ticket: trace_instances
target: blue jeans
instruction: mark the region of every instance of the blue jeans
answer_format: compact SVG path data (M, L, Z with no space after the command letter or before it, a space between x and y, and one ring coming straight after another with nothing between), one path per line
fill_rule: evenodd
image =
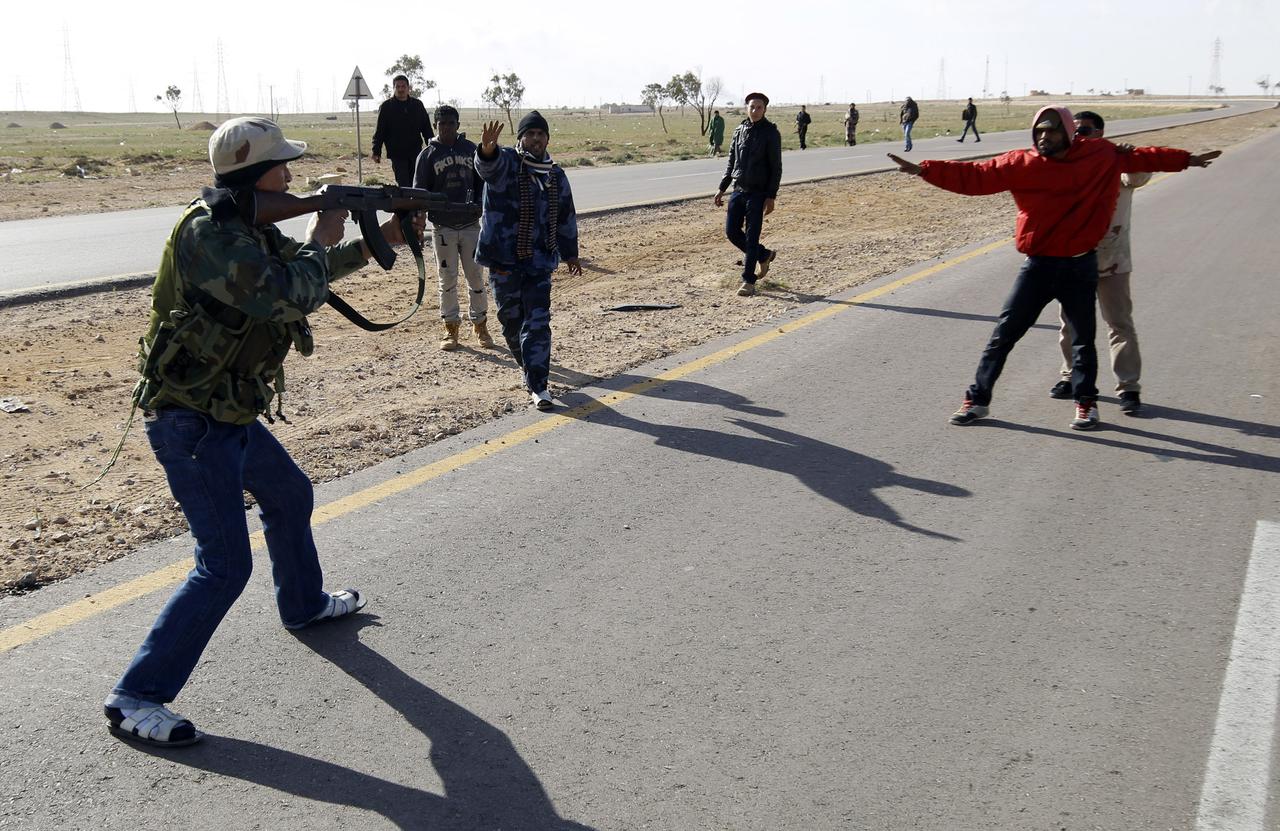
M735 190L730 196L726 216L726 235L729 241L744 253L742 281L753 285L757 279L755 272L757 262L766 258L771 252L759 242L762 229L764 205L766 198L763 193L749 193Z
M518 265L509 271L490 268L490 279L503 336L516 362L522 367L526 386L532 392L541 392L546 390L550 364L552 334L550 325L551 273L536 271Z
M1079 257L1028 256L1025 261L1006 300L988 344L981 357L974 383L967 391L968 398L975 404L989 405L995 383L1001 373L1008 354L1016 343L1033 325L1046 305L1056 298L1061 304L1062 315L1073 327L1071 380L1074 398L1078 401L1096 398L1097 355L1095 346L1096 322L1095 304L1098 280L1096 253L1091 252Z
M238 426L217 421L199 411L167 406L144 424L148 441L165 471L172 494L182 508L195 541L195 566L168 601L113 692L163 704L174 700L189 677L219 623L244 589L253 568L243 497L246 489L257 499L269 553L279 614L285 625L303 624L324 610L328 601L310 525L313 502L312 484L270 432L259 422Z
M912 136L912 129L914 125L914 121L909 121L902 124L905 141L905 150L909 151L913 149Z

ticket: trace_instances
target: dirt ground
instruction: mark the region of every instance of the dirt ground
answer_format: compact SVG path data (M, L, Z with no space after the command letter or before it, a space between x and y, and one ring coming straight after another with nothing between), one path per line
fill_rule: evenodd
M799 306L976 241L1011 232L1014 209L1008 195L974 198L957 197L900 174L883 174L783 188L777 212L765 222L765 241L781 253L761 296L736 298L736 253L722 237L723 214L707 200L586 218L580 223L584 276L556 275L553 292L553 395L779 316ZM100 482L82 490L101 471L120 439L135 378L133 353L147 318L149 293L141 288L0 310L0 398L19 398L30 410L0 416L0 592L25 592L126 554L149 542L182 534L186 526L143 436L140 419L128 436L117 464ZM480 350L468 332L459 352L440 352L438 308L433 301L407 323L386 333L365 334L327 308L312 316L318 350L309 360L293 355L286 363L289 386L285 407L291 422L271 428L315 482L329 481L528 405L519 372L504 349ZM410 304L417 272L404 256L391 273L369 267L335 285L341 295L376 319L390 317ZM1267 112L1134 137L1135 143L1159 143L1198 151L1230 145L1276 127L1276 114ZM612 313L602 309L628 302L678 303L680 308L664 312ZM205 176L201 170L173 190L185 199ZM83 193L67 192L67 203L96 204Z

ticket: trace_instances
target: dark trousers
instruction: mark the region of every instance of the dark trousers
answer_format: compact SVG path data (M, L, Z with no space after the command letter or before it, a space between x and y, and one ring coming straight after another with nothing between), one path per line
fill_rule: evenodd
M409 157L390 157L390 161L392 166L397 185L401 187L412 187L416 166L416 156Z
M974 404L989 405L995 384L1013 347L1035 322L1046 305L1053 300L1060 301L1063 315L1073 327L1071 383L1075 400L1079 401L1096 398L1097 355L1094 343L1096 330L1095 304L1098 279L1096 254L1091 252L1079 257L1028 256L1024 263L1000 314L995 328L979 362L974 384L968 388L967 396Z
M757 263L768 256L770 251L759 243L763 220L765 197L764 193L749 193L735 190L730 196L726 216L726 236L731 243L743 252L743 270L742 281L753 285L757 280L755 272Z
M806 149L807 126L800 126L797 131L798 133L800 149Z
M552 341L550 304L552 280L550 272L540 272L524 266L517 266L509 272L490 268L490 279L504 338L515 360L522 368L526 386L532 392L541 392L547 388Z
M962 143L971 129L977 140L980 141L980 135L976 126L976 120L969 120L965 122L965 128L960 139Z

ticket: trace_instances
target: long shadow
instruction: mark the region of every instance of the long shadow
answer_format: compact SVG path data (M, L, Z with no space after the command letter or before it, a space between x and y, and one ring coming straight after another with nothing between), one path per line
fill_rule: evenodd
M919 315L954 319L994 323L998 320L996 315L980 315L933 308L904 306L872 303L859 303L858 305L865 308ZM1059 331L1059 326L1036 323L1031 328L1053 331Z
M1280 474L1280 458L1255 453L1228 446L1160 433L1129 426L1129 423L1104 422L1099 431L1092 431L1086 434L1066 432L1034 425L1018 424L993 419L979 422L973 426L1004 429L1096 444L1143 453L1165 459L1179 459ZM1114 433L1132 437L1182 446L1184 449L1142 444L1109 438ZM1240 426L1249 423L1225 419Z
M1237 431L1245 435L1269 438L1280 438L1280 426L1272 424L1244 421L1204 412L1190 411L1149 403L1144 403L1142 413L1143 418L1174 420L1225 428Z
M560 818L538 779L503 732L414 678L359 640L360 628L377 624L377 616L363 615L295 633L300 641L366 687L430 740L429 761L444 784L444 796L363 773L336 764L244 740L212 736L187 751L149 751L158 757L316 801L344 805L379 813L400 828L433 831L487 831L491 829L522 829L526 831L589 831L590 827ZM350 746L359 745L360 724L339 740Z
M652 436L657 446L775 471L792 476L816 494L858 514L883 521L907 531L946 541L961 542L959 538L912 524L876 495L875 490L891 487L904 487L940 496L965 497L972 495L968 490L946 483L902 475L887 463L831 444L759 423L736 418L727 419L729 423L758 435L752 436L684 426L652 423L628 416L597 401L599 407L588 415L578 415L574 408L566 412L566 416Z
M702 383L684 380L658 380L648 377L623 373L610 379L609 386L620 390L630 388L634 394L651 398L688 403L698 403L723 407L730 410L765 417L784 417L785 412L756 405L746 397L734 392ZM591 400L589 396L582 395L584 399Z

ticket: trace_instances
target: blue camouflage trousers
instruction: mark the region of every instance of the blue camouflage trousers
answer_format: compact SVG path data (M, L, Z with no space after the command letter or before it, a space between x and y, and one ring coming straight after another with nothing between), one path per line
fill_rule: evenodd
M522 367L526 386L532 393L546 390L550 366L551 344L550 309L552 273L533 270L517 265L510 272L490 267L490 279L503 335L516 362Z

